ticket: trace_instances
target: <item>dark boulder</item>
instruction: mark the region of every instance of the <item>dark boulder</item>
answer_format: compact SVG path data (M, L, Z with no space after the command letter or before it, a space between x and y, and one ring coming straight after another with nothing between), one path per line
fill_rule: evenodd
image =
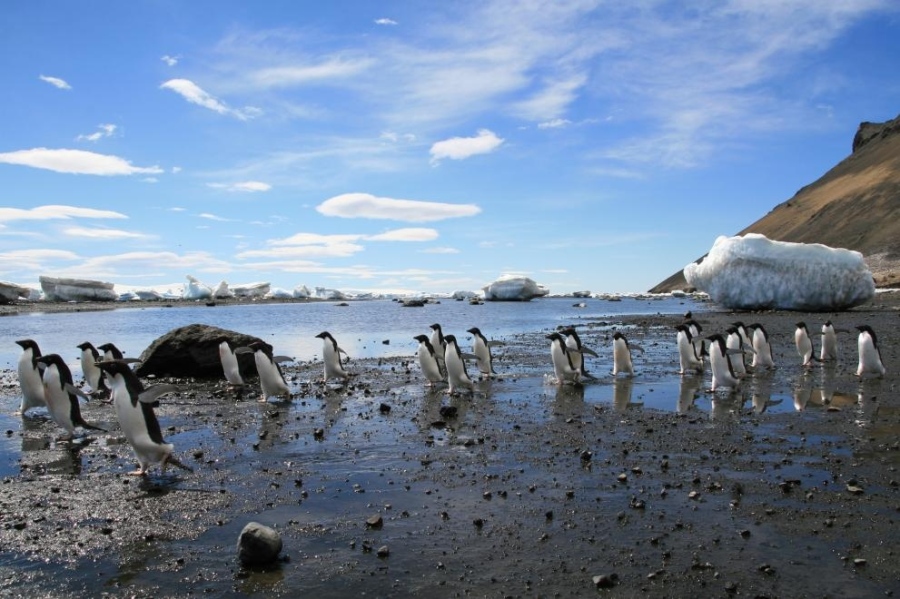
M192 324L172 330L154 341L140 356L141 362L135 370L139 376L151 375L202 378L224 378L223 371L218 351L218 346L222 339L228 340L233 348L247 345L259 338L212 326L199 324ZM255 376L256 372L253 353L238 354L241 373L245 378Z

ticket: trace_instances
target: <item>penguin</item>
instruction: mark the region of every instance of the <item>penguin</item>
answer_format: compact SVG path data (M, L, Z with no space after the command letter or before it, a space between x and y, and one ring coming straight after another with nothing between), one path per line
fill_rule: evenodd
M737 321L731 324L737 330L740 335L744 347L752 347L752 342L749 331L742 321Z
M441 324L435 323L429 326L432 330L430 342L437 356L442 373L446 376L446 367L444 362L444 358L446 350L446 343L445 338L442 332Z
M413 338L419 342L417 353L420 366L424 376L428 382L427 386L431 387L436 383L443 381L444 377L439 366L438 360L434 348L426 335L422 334Z
M161 429L153 408L159 404L157 400L161 395L179 390L174 385L160 384L146 390L137 376L125 361L99 361L98 366L106 374L119 424L138 461L139 467L131 475L146 476L153 465L158 463L164 475L168 463L192 473L193 469L182 463L173 455L174 447L172 443L166 443L162 435Z
M99 351L91 343L86 341L77 346L81 351L81 365L84 378L94 394L106 395L109 390L105 382L103 372L95 365L100 359Z
M775 368L772 351L767 332L763 325L759 323L755 323L748 326L752 333L752 347L754 351L753 357L751 365L754 369L760 367L771 369Z
M739 381L732 368L732 364L728 357L730 351L727 347L725 338L720 334L714 334L706 338L710 343L709 355L712 374L712 391L714 392L719 388L724 387L736 390L739 384Z
M238 360L236 355L227 338L220 337L219 341L218 350L220 361L222 365L225 378L231 386L240 387L244 385L243 378L241 374Z
M617 376L619 372L625 372L630 376L634 376L633 362L632 364L631 349L633 348L639 351L643 354L643 348L637 345L630 345L624 335L617 331L613 336L613 376Z
M123 360L123 355L121 351L112 343L106 343L97 347L97 349L104 352L103 360L106 361L119 360Z
M554 372L559 385L570 384L579 384L582 372L574 366L572 357L574 352L570 351L563 336L559 333L554 332L545 337L551 341L551 357L554 368Z
M572 364L575 369L580 371L582 377L595 378L587 372L584 362L584 354L586 353L598 358L598 354L583 344L577 332L574 327L567 327L560 332L565 338L565 343L568 349Z
M466 370L465 362L454 335L447 335L443 337L446 344L444 359L449 387L449 394L454 395L458 391L465 390L470 393L474 391L474 385Z
M738 328L732 326L725 329L728 334L726 341L726 347L731 350L738 350L740 353L729 354L729 359L731 363L734 374L740 378L746 374L746 369L743 354L744 344L743 337Z
M42 355L38 345L33 339L23 339L15 341L23 350L18 362L18 378L22 393L22 398L19 413L23 415L32 408L47 406L41 373L35 361Z
M884 377L886 370L883 363L874 330L869 325L860 325L855 328L859 331L858 344L859 362L856 374L859 378L866 374L873 374L880 378Z
M805 322L796 322L795 337L795 345L800 356L804 367L810 367L815 359L813 344Z
M260 340L256 340L245 347L241 347L234 350L235 354L253 353L259 377L262 394L259 401L264 402L271 396L284 397L290 397L290 391L279 365L280 362L291 361L291 358L283 356L273 356L272 347L268 344Z
M473 347L473 352L476 357L476 364L482 375L488 377L495 373L492 364L492 356L490 348L490 343L477 327L472 327L466 331L474 336Z
M680 374L684 374L689 371L693 371L699 374L703 372L703 362L702 355L703 345L701 340L699 343L700 347L699 350L688 325L680 324L675 327L677 332L676 339L679 354L680 370Z
M50 415L56 424L65 430L68 438L73 438L75 427L103 431L105 429L86 423L81 415L78 397L83 396L86 400L88 396L74 386L71 371L59 354L49 354L36 359L38 366L42 371L42 378L44 389L44 393Z
M824 362L829 361L838 361L837 333L848 333L848 330L840 328L835 328L832 321L828 320L823 324L821 334L821 344L820 361Z
M341 362L341 353L347 354L338 345L337 341L333 337L328 331L324 331L315 336L323 340L324 381L327 382L331 379L335 378L339 378L346 382L350 375L345 371Z

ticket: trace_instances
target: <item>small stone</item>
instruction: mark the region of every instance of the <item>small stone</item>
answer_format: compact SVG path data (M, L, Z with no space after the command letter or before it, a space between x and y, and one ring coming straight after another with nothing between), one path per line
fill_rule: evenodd
M263 565L274 562L282 549L282 541L279 534L273 529L256 522L252 522L247 524L241 532L237 544L239 561L246 566Z
M381 528L383 525L383 520L381 515L376 514L367 519L366 524L367 528Z
M389 548L385 545L386 546L381 546L377 551L376 553L377 557L382 558L386 558L389 556L390 552Z
M854 566L861 567L861 566L865 566L867 564L867 560L862 558L857 558L853 560L853 562Z
M611 588L615 586L618 580L618 575L615 573L611 573L609 574L604 574L598 575L593 577L593 582L597 588Z
M622 473L618 475L617 480L622 483L627 482L628 478L626 473Z
M859 495L864 493L864 489L854 484L848 484L846 488L847 491L853 494Z
M380 403L379 408L380 413L385 414L389 413L391 410L391 406L385 403Z

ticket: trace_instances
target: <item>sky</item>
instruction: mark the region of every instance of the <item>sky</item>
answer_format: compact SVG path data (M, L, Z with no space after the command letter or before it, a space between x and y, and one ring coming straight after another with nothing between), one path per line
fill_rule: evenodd
M10 0L0 12L0 280L37 287L39 276L95 279L138 288L185 284L188 274L213 287L266 281L287 291L302 285L354 292L446 293L479 289L504 274L524 274L556 293L643 292L708 251L718 235L734 235L847 157L860 121L882 122L900 115L900 6L893 0L605 1L601 0L260 2L155 0L72 2Z

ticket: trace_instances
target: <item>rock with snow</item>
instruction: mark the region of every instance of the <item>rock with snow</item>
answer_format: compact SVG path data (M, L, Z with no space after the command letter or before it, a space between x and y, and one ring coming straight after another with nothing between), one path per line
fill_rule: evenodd
M187 275L186 277L188 281L187 285L184 288L182 295L182 299L189 300L195 300L208 299L212 298L213 291L210 287L202 283L193 276Z
M213 299L226 299L234 297L234 293L229 287L227 281L223 280L219 284L213 292Z
M306 285L301 285L294 288L293 293L293 297L297 299L307 299L311 296L311 292Z
M39 281L46 301L117 301L118 295L114 289L113 283L85 279L59 278L40 276Z
M224 378L223 369L219 355L219 345L222 340L228 340L233 348L245 346L260 339L235 331L202 324L192 324L171 330L155 340L140 356L141 362L135 370L140 377L149 375L200 378ZM255 360L252 353L237 354L240 371L246 380L256 373Z
M859 252L822 245L772 241L762 235L750 233L744 236L718 237L706 258L684 267L684 276L690 285L709 294L711 299L726 308L743 310L768 309L823 311L848 309L871 300L875 293L873 277Z
M548 294L549 290L545 287L538 284L533 280L527 277L514 275L504 275L483 288L485 301L528 301L536 297L542 297Z
M251 298L262 298L270 291L271 287L270 282L258 282L231 286L236 297Z
M31 293L31 289L10 282L0 281L0 304L14 302L20 299L28 299Z

